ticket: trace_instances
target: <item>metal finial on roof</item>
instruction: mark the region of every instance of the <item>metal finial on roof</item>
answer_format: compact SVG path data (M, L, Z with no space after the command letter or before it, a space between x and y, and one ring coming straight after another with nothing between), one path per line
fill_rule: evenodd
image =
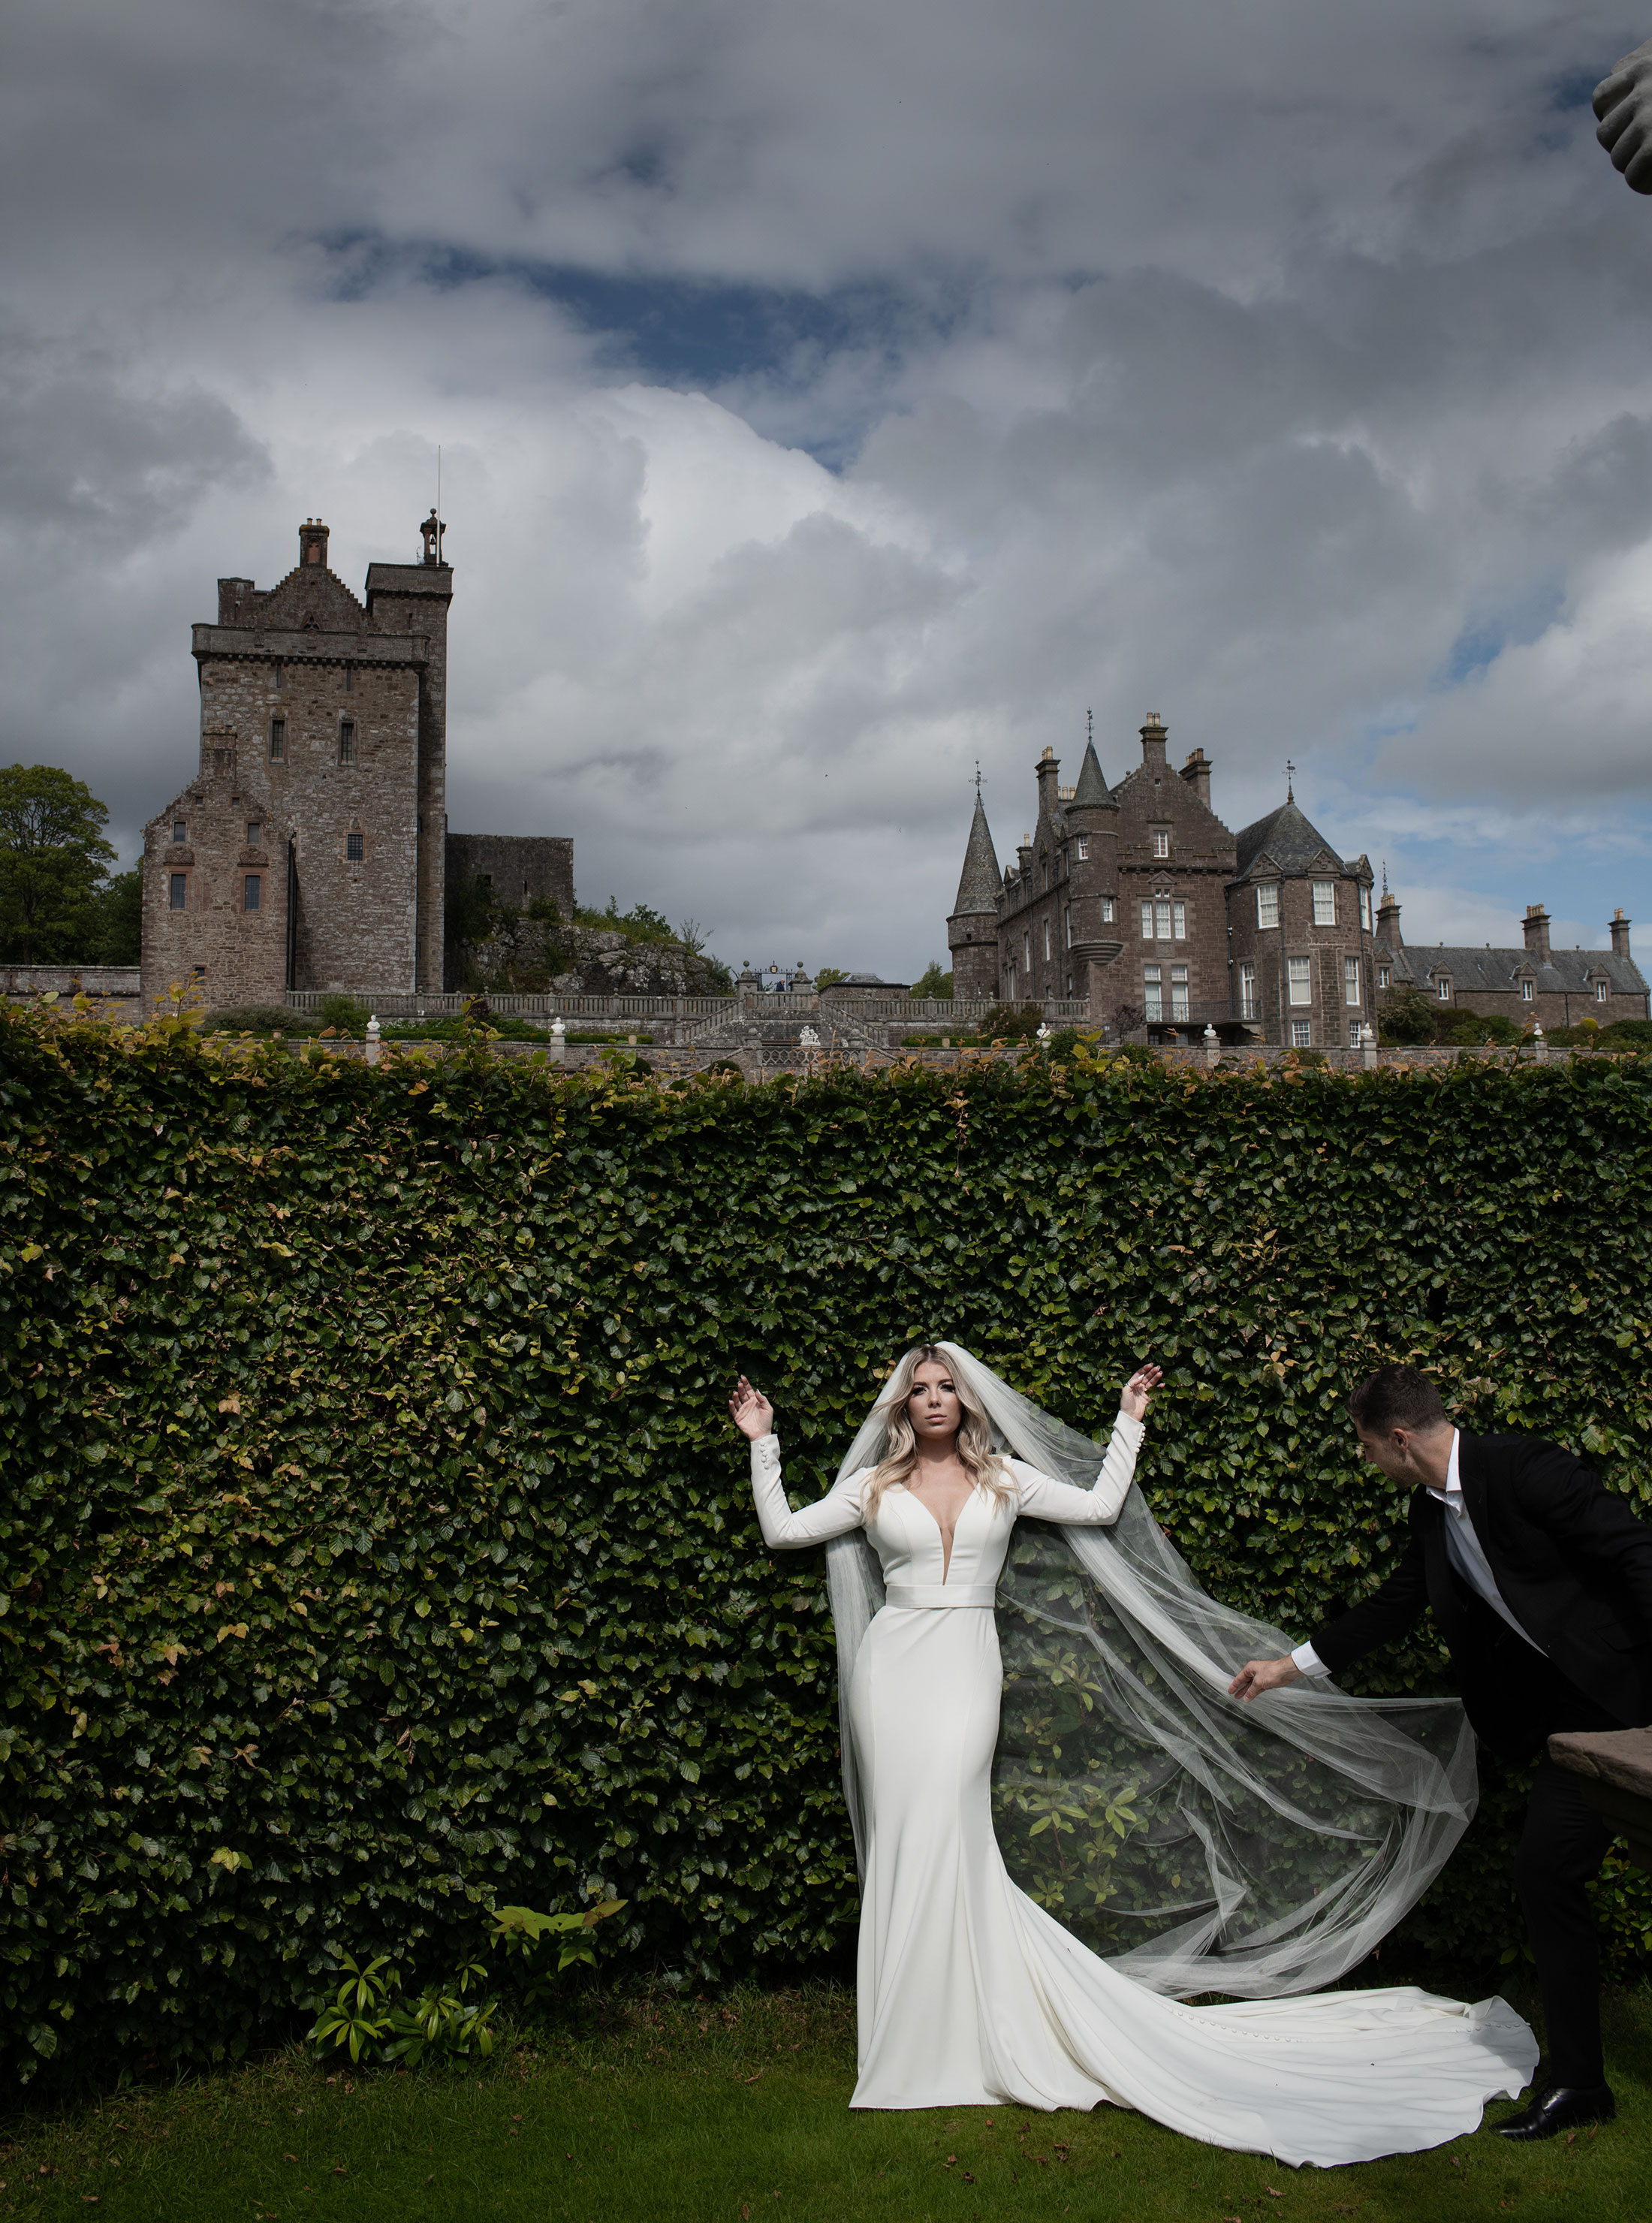
M1093 708L1087 708L1087 745L1093 746Z
M1384 859L1382 868L1382 891L1385 899L1389 896L1389 889L1386 873L1385 859Z
M981 794L983 780L980 761L977 758L976 761L975 779L975 785L977 802L981 801Z
M1296 765L1287 758L1285 767L1287 777L1287 802L1294 802L1294 793L1293 782Z

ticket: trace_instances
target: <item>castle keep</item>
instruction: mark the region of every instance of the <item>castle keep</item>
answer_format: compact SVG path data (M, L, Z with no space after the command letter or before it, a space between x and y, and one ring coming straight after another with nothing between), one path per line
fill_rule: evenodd
M141 993L146 1011L177 981L211 1006L280 1002L289 987L438 993L444 986L443 893L453 870L499 872L502 895L519 883L573 910L571 842L525 837L449 836L446 822L447 626L454 576L442 549L443 528L433 513L422 526L423 559L408 564L370 564L360 600L329 567L329 527L314 519L300 527L298 564L277 586L260 591L249 578L220 578L217 620L192 627L202 710L197 777L145 828Z
M1530 908L1523 949L1407 948L1399 936L1399 904L1386 894L1373 916L1372 872L1366 856L1344 859L1309 822L1289 791L1284 804L1234 835L1213 812L1210 762L1199 747L1172 769L1163 721L1153 712L1140 730L1141 761L1109 788L1091 739L1073 787L1060 785L1058 760L1047 746L1037 765L1034 829L1002 873L978 789L954 911L946 921L955 995L1020 1002L1086 998L1093 1023L1163 1042L1191 1042L1213 1027L1218 1038L1317 1049L1356 1048L1382 994L1412 986L1442 1004L1546 1026L1652 1016L1647 983L1630 955L1629 923L1620 910L1611 923L1611 952L1552 952L1542 906Z

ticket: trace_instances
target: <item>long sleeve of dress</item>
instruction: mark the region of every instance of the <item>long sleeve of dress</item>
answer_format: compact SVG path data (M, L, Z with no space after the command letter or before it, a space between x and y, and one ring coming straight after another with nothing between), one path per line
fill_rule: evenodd
M1146 1430L1143 1423L1120 1411L1096 1484L1088 1491L1058 1481L1019 1461L1012 1463L1020 1489L1020 1510L1022 1515L1067 1525L1110 1525L1118 1516L1133 1479L1136 1458Z
M751 1442L751 1462L753 1494L763 1539L771 1548L802 1548L847 1533L861 1525L863 1493L867 1477L863 1471L845 1477L824 1497L801 1512L791 1511L782 1483L778 1437L771 1433Z

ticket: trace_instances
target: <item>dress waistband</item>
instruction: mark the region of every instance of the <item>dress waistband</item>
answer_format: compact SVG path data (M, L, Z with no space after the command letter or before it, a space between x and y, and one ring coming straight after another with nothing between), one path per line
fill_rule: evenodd
M886 1590L886 1604L898 1609L912 1609L952 1608L992 1608L996 1603L996 1585L889 1585Z

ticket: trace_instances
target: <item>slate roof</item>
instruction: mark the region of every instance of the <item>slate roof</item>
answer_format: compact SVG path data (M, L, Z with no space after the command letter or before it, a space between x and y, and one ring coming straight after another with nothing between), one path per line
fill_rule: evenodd
M982 801L977 795L964 860L952 915L996 914L1001 886L1000 871Z
M1338 856L1334 847L1312 825L1291 799L1235 835L1237 878L1247 878L1259 858L1272 865L1285 878L1304 877L1324 855Z
M1517 979L1530 972L1540 993L1590 994L1592 981L1605 974L1615 994L1644 996L1649 986L1633 960L1598 950L1555 950L1547 958L1522 948L1410 944L1394 949L1379 938L1373 946L1385 961L1393 964L1397 982L1424 986L1442 973L1448 974L1457 992L1514 993Z
M1075 790L1069 802L1069 808L1077 808L1116 805L1115 800L1103 776L1092 743L1088 745Z

